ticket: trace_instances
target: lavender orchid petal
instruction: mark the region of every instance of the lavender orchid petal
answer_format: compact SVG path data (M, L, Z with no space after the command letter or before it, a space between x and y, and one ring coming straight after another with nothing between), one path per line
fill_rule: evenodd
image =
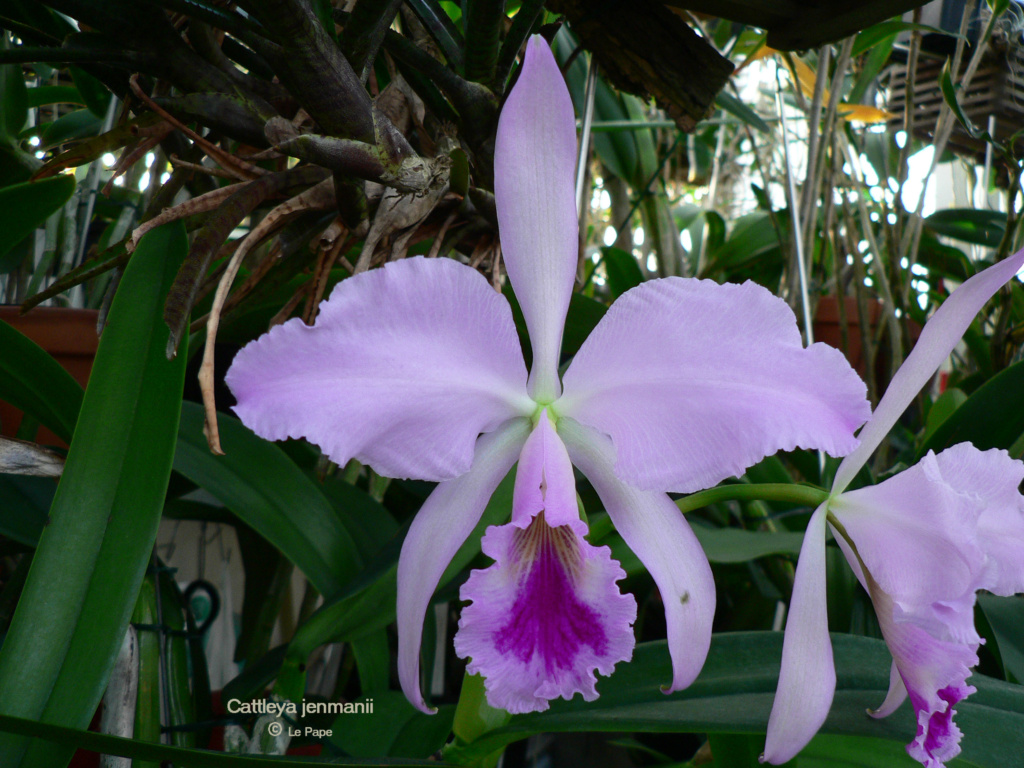
M960 286L945 300L925 326L913 350L893 377L870 421L859 433L860 444L838 467L832 488L835 494L844 491L921 389L930 379L958 342L976 315L995 292L1016 275L1024 264L1024 249L1010 257L975 275Z
M898 620L892 599L868 575L869 590L882 633L891 652L917 716L917 736L906 748L909 754L928 768L939 768L959 753L961 733L953 721L954 706L977 689L965 684L971 667L978 663L977 652L978 642L959 643L935 637L912 621ZM973 598L965 608L973 621Z
M907 699L907 690L895 661L893 661L890 671L890 685L886 697L881 705L877 708L873 710L868 710L868 714L872 717L877 718L882 718L886 717L897 709Z
M503 257L507 273L524 314L533 350L533 360L528 393L539 402L549 403L560 395L558 370L562 333L576 272L578 244L578 220L574 190L574 170L576 158L576 132L573 106L555 59L543 39L536 35L529 41L517 83L508 98L500 116L495 145L495 195Z
M973 542L973 532L982 509L975 492L983 490L980 486L957 488L944 475L943 470L956 462L940 461L930 451L919 463L879 484L844 493L831 500L830 510L856 544L859 558L852 561L864 566L883 590L899 601L913 604L928 603L972 590L982 558L981 550ZM936 563L943 563L941 571L935 568Z
M669 649L673 665L673 680L663 689L667 693L688 687L700 672L709 650L715 605L715 586L709 563L692 530L675 505L664 493L641 491L622 482L613 471L614 449L607 437L568 418L562 418L557 426L573 461L592 483L619 533L644 564L660 590L665 607Z
M516 419L479 438L472 467L469 472L458 478L438 485L417 514L403 543L398 566L397 624L399 641L398 668L401 686L409 701L420 710L429 713L433 711L425 704L419 685L419 658L424 616L431 597L450 561L477 524L494 490L514 464L529 433L529 420Z
M984 574L980 587L999 595L1013 595L1024 591L1024 499L1019 490L1024 474L1024 463L1011 458L1007 452L999 450L980 451L969 444L963 443L947 449L938 455L937 459L949 484L972 497L980 510L977 526L978 544L985 553Z
M467 671L483 675L489 704L516 713L547 710L549 698L571 698L579 691L588 702L597 698L595 670L607 676L618 662L631 659L634 641L631 625L637 616L634 597L620 594L616 582L626 576L606 547L594 547L584 540L588 527L579 517L572 469L566 449L553 428L545 410L522 450L517 471L511 524L489 527L482 543L483 552L497 562L488 568L473 572L459 595L472 604L463 610L454 644L458 655L471 658Z
M760 761L779 765L792 759L811 739L826 719L835 691L836 677L828 629L825 574L825 535L827 507L824 503L815 512L808 523L798 562L783 647L782 662L777 692L768 723L765 749Z
M616 472L620 478L644 490L690 492L710 487L781 449L820 448L836 456L849 452L857 444L852 432L870 415L865 386L838 351L821 343L803 348L794 315L784 302L756 284L719 284L703 280L668 278L645 283L620 296L581 347L564 376L564 394L555 407L560 415L569 416L610 436L616 450Z
M523 448L518 465L514 491L513 523L522 528L527 527L539 512L544 511L548 525L554 526L582 524L579 515L572 465L565 447L552 425L545 409L541 413L538 423Z
M548 710L550 698L570 699L578 692L589 702L597 698L595 671L603 675L610 675L618 662L630 660L635 642L631 624L637 619L635 598L621 594L616 583L626 574L612 558L608 547L593 547L583 537L587 526L577 518L578 525L549 525L541 511L525 529L513 523L488 529L482 543L484 553L497 561L487 569L473 571L459 595L473 604L464 608L455 640L456 654L471 659L466 671L484 676L488 702L513 714Z
M451 260L411 258L342 281L322 308L315 326L309 327L294 318L241 349L225 377L238 401L235 411L247 426L266 439L306 437L342 466L353 457L386 476L438 480L454 478L470 469L476 438L512 417L531 413L536 406L524 393L526 373L508 304L478 272Z

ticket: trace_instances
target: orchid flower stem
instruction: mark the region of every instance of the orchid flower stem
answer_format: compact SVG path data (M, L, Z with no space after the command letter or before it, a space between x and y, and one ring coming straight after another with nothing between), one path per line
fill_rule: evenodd
M812 486L783 483L753 484L742 483L723 485L678 499L675 503L684 514L716 502L736 500L788 501L809 506L816 507L825 501L829 495L826 490Z

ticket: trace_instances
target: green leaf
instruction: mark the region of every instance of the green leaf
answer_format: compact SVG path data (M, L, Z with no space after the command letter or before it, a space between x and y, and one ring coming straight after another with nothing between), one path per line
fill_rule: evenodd
M101 120L105 118L108 111L110 101L112 97L111 93L102 82L79 67L71 66L68 68L80 96L79 103L83 101L93 115Z
M955 33L925 24L908 22L893 19L881 22L870 27L857 34L851 53L852 57L858 56L884 40L894 37L901 32L906 31L919 30L926 33L943 35L955 38L962 37Z
M940 86L944 99L963 127L972 138L981 139L1001 149L1001 144L994 139L987 131L977 128L963 109L958 100L957 89L961 86L953 84L951 72L951 61L947 59L940 73Z
M164 353L168 332L162 321L162 301L188 248L184 227L180 223L156 229L144 238L128 266L111 307L62 476L19 603L0 654L0 709L6 714L85 728L95 711L126 630L151 553L170 473L183 383L185 355L168 362ZM50 768L67 762L71 748L6 736L0 740L0 751L8 766Z
M929 435L918 451L918 459L930 450L937 452L961 442L972 442L980 451L994 448L1009 449L1024 432L1024 402L1019 395L1024 389L1024 360L1000 372L981 386Z
M1024 599L1019 596L1003 597L982 593L978 597L978 602L994 632L1005 675L1019 683L1024 682Z
M710 562L723 563L739 563L770 555L781 554L798 555L803 539L803 534L795 532L782 532L752 531L735 528L712 528L701 525L693 525L692 527Z
M28 115L27 91L24 80L21 64L7 64L0 66L0 136L17 137L26 123ZM9 46L6 33L0 32L0 50L6 50Z
M751 108L734 96L722 90L715 98L715 105L738 119L745 124L767 135L771 130L765 121Z
M943 235L973 244L995 247L999 245L1004 235L1006 223L1006 214L990 210L978 209L952 208L938 211L925 218L926 226L937 234Z
M951 387L937 397L928 410L923 438L926 442L931 436L967 399L967 395L959 388Z
M198 404L186 402L182 406L181 425L174 462L174 469L212 494L229 509L276 547L307 576L314 587L328 598L336 596L358 571L363 561L351 536L323 493L279 447L256 436L236 419L224 414L217 414L224 456L217 456L211 453L203 433L203 411Z
M41 136L41 147L50 148L79 139L98 136L102 128L102 119L97 117L90 109L80 109L61 116L44 127Z
M77 88L70 86L38 86L27 90L27 103L29 108L36 108L52 104L65 103L84 105L84 99Z
M7 323L0 321L0 398L36 419L65 441L71 441L83 396L83 389L66 370L41 348Z
M378 757L384 755L413 758L426 758L442 747L450 734L455 707L451 705L440 707L436 715L427 715L416 710L401 693L394 691L383 691L372 697L373 714L340 714L332 723L330 742L354 757Z
M643 282L643 273L635 257L631 254L617 248L606 246L601 249L608 280L609 287L614 297L618 297L627 291Z
M671 666L665 642L638 644L631 662L617 666L612 676L598 680L599 699L589 704L577 697L570 701L553 701L547 712L513 716L507 726L493 730L446 758L468 761L480 758L509 743L541 732L615 731L764 734L776 690L782 642L781 632L745 632L714 635L705 667L693 686L666 697L660 686L671 679ZM825 735L864 736L905 744L914 737L916 727L912 710L906 705L886 719L875 720L865 716L865 709L879 706L888 689L891 657L883 641L860 637L832 634L838 686L831 710L821 732ZM969 680L979 691L957 705L957 721L964 733L962 761L951 761L948 766L983 766L990 768L1015 764L1024 750L1024 688L975 674Z
M192 749L136 741L83 730L53 725L4 715L0 715L0 731L34 738L55 745L60 745L70 751L79 748L107 755L127 757L189 768L307 768L314 765L323 766L325 761L320 757L302 758L264 757L216 752L204 749ZM361 766L419 765L424 767L437 766L438 762L353 758L344 760L332 759L330 765L354 767Z
M70 198L75 188L75 178L70 175L62 175L33 182L25 182L0 189L0 257L4 256L16 245L46 220L54 212L61 208Z
M36 546L45 524L56 488L54 479L6 474L0 474L0 533L18 542L31 547Z

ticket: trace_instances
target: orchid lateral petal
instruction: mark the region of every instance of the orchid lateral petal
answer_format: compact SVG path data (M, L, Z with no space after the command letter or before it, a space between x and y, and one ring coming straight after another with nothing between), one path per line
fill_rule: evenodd
M974 591L984 563L984 555L975 540L977 521L986 503L998 486L992 472L988 470L973 480L968 472L952 478L946 476L948 470L955 472L958 459L968 460L980 472L987 469L982 451L943 451L942 460L930 452L916 465L877 484L844 493L833 499L829 507L858 549L853 560L864 566L883 590L902 603L917 604L955 598ZM1016 482L1011 489L1016 493Z
M907 698L907 690L894 660L890 670L890 685L886 697L881 705L877 708L873 710L868 710L868 714L872 717L877 718L882 718L886 717L896 710Z
M508 304L479 273L450 259L406 259L342 281L323 305L315 326L309 328L299 319L289 320L240 350L225 378L239 402L234 410L248 427L267 440L306 437L341 466L354 457L386 476L440 481L456 477L469 469L477 436L516 416L531 413L535 406L525 395L526 373Z
M728 477L738 475L769 454L798 447L819 449L840 456L855 447L854 430L870 416L865 387L839 351L820 343L804 349L792 310L782 301L755 283L721 285L707 280L666 278L650 281L628 291L616 301L579 350L564 376L564 394L555 407L558 412L610 435L616 451L616 471L620 478L642 489L691 492L710 487Z
M434 713L425 703L419 686L419 659L424 617L432 595L449 563L479 521L493 492L514 464L529 431L529 420L516 419L479 438L472 468L459 478L439 484L424 503L414 519L402 546L397 573L397 618L399 643L398 662L399 679L404 693L411 703L423 712Z
M554 527L570 524L584 536L587 529L579 515L573 469L564 445L555 431L545 410L523 448L518 464L514 488L513 523L521 528L527 527L539 512L544 511L548 525Z
M973 276L950 294L926 324L912 351L893 377L869 422L858 434L860 445L843 460L837 470L832 488L834 493L842 492L847 487L899 418L957 344L974 318L996 291L1014 277L1024 264L1024 248L1016 254Z
M662 689L668 693L688 687L701 671L708 652L716 603L714 581L709 563L689 524L666 494L639 490L624 483L616 476L613 468L614 450L607 437L568 418L562 418L558 424L558 432L563 438L573 462L592 483L616 529L647 569L658 587L665 607L668 644L673 666L673 680Z
M798 562L785 632L778 688L768 723L765 749L760 761L779 765L791 759L810 741L827 717L835 691L836 679L831 643L828 632L825 566L826 503L816 509L808 524Z
M1024 498L1019 489L1024 476L1024 462L1013 458L1005 451L994 449L982 451L967 443L961 443L943 451L936 457L950 485L971 496L980 510L977 525L978 543L985 555L984 573L980 587L999 595L1007 596L1024 592Z
M552 698L570 699L579 692L587 702L597 699L595 671L609 676L618 662L630 660L635 641L631 625L636 620L636 602L632 595L622 595L616 583L626 575L606 547L593 547L583 538L587 528L577 516L575 525L550 526L542 510L524 528L513 523L489 527L481 545L485 554L497 562L484 570L474 570L459 595L472 604L463 609L454 645L458 656L471 659L466 672L483 675L489 704L514 714L547 710Z
M558 369L563 327L576 274L578 245L578 220L574 189L574 173L576 158L576 132L573 105L561 74L548 45L539 35L529 39L518 79L500 114L495 146L495 197L503 257L508 275L524 315L534 352L528 392L539 402L552 402L559 394Z
M940 768L944 763L959 754L961 733L953 720L955 704L977 690L965 682L977 662L978 641L961 643L935 637L912 620L899 619L892 599L868 574L868 587L883 636L892 654L916 714L917 732L915 739L907 747L908 753L928 768ZM963 602L964 621L973 621L973 599Z

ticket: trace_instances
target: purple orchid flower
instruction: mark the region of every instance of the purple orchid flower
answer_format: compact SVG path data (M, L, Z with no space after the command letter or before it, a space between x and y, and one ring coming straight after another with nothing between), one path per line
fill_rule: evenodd
M966 684L980 641L972 623L976 590L984 588L1002 596L1024 591L1024 499L1017 488L1024 477L1024 465L1001 450L981 451L964 442L936 454L930 452L911 468L875 485L851 491L845 490L923 386L929 381L988 299L1019 271L1024 261L1023 251L970 278L949 296L924 328L914 349L894 377L872 417L860 432L861 443L838 467L829 498L811 515L800 554L786 629L778 689L769 722L762 762L783 763L795 756L823 725L832 701L836 680L827 623L825 572L825 532L828 524L858 579L870 595L885 640L893 656L890 690L874 717L888 716L909 696L917 717L917 736L907 748L909 754L929 768L937 768L960 752L960 731L953 722L954 705L976 689Z
M690 492L712 486L780 449L809 446L842 456L858 444L852 433L869 415L864 386L837 350L818 344L803 349L792 311L763 287L674 278L650 281L621 296L586 340L560 383L558 370L562 333L576 272L578 228L573 186L576 140L573 105L551 51L539 36L531 39L518 79L501 114L496 141L495 194L506 269L522 307L534 354L528 377L508 304L475 270L449 259L409 258L348 279L335 289L312 328L292 319L241 350L227 375L242 421L264 438L306 437L340 465L354 457L386 476L440 481L408 529L398 567L399 676L412 704L429 713L420 690L419 655L424 616L432 594L455 553L475 527L493 490L518 460L511 523L488 529L481 546L496 564L472 574L460 593L467 602L455 641L457 652L470 658L469 671L484 674L489 703L512 712L544 710L553 697L597 697L595 671L608 675L617 662L631 658L636 602L615 585L625 575L606 549L590 546L578 512L572 464L590 479L622 537L645 564L664 598L674 676L666 692L688 686L700 671L709 647L716 598L711 570L696 537L665 491Z

